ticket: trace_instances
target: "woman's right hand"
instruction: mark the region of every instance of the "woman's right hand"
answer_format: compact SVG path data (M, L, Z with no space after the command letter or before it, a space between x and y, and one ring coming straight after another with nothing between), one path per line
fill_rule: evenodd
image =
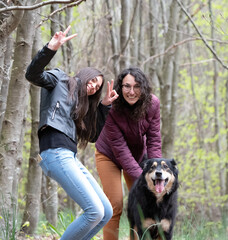
M101 103L104 105L107 105L105 106L112 104L112 102L116 100L117 99L119 95L117 94L116 90L113 89L114 81L115 80L111 80L111 85L108 81L107 84L107 90L105 95Z
M57 51L59 47L69 40L70 40L78 35L76 34L74 34L67 37L66 36L69 31L71 27L72 26L68 26L66 30L64 32L60 31L61 32L56 32L48 44L48 48L54 51Z

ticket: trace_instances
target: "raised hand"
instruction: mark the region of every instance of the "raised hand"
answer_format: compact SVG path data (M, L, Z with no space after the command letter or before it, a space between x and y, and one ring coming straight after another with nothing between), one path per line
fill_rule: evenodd
M111 85L109 81L107 83L107 90L105 95L102 101L103 106L104 105L108 105L112 104L113 101L117 99L119 95L117 94L115 90L113 90L114 80L111 80Z
M52 50L57 51L59 47L69 40L70 40L78 35L76 34L74 34L67 37L66 36L69 31L71 27L72 26L68 26L66 30L64 32L60 31L61 32L56 32L50 41L48 45L48 48Z

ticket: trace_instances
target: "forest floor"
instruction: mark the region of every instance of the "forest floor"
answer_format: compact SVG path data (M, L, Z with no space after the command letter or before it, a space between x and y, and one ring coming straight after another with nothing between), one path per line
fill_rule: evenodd
M17 240L56 240L60 239L59 236L40 236L36 235L38 236L21 236L17 237ZM102 240L102 236L101 235L99 239L99 236L95 236L97 237L97 240ZM122 239L123 240L128 240L127 236L126 238Z
M25 236L27 235L21 235L19 236L15 239L20 240L58 240L61 238L57 235L45 236L38 235L28 236L30 235ZM96 240L102 240L102 235L96 235ZM128 240L128 237L124 238L120 239L122 240Z
M20 240L56 240L60 239L58 235L54 236L55 235L49 236L40 236L36 235L38 236L20 236L15 239ZM102 236L99 237L100 236L96 236L97 238L95 239L100 240L102 240ZM120 240L128 240L128 237L124 238Z
M60 239L59 236L52 236L54 235L50 236L42 236L38 235L30 236L21 236L23 235L19 236L15 239L20 240L56 240Z

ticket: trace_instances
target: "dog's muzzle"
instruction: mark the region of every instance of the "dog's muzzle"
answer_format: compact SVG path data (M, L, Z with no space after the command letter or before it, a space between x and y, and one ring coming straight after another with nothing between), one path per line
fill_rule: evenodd
M155 189L157 193L162 193L164 191L165 187L168 182L168 178L164 179L163 180L162 172L160 171L156 171L155 174L155 179L153 179L153 184L154 182Z

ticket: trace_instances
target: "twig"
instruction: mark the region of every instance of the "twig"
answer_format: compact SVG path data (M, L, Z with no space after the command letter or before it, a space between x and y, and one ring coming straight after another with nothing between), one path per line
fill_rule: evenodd
M201 33L199 29L194 22L192 18L185 8L181 2L182 1L176 0L178 4L182 10L186 15L187 16L194 27L196 31L201 38L204 43L206 46L211 52L217 60L224 68L228 70L228 65L227 67L219 57L213 48L209 45L207 41L204 37L202 33Z
M82 2L87 0L79 0L76 2L74 2L66 5L61 8L58 9L54 11L47 17L43 20L41 21L37 27L40 27L44 22L49 20L53 15L66 9L66 8L70 8L78 5Z
M215 61L217 59L211 58L213 59L207 59L195 62L190 62L178 65L181 67L183 67L191 65L196 65L206 63Z
M52 0L44 2L43 2L30 6L13 6L2 8L0 8L0 13L14 10L32 10L42 7L46 5L55 4L68 4L73 3L77 5L81 3L83 1L87 1L85 0L64 0L66 1L62 0Z

